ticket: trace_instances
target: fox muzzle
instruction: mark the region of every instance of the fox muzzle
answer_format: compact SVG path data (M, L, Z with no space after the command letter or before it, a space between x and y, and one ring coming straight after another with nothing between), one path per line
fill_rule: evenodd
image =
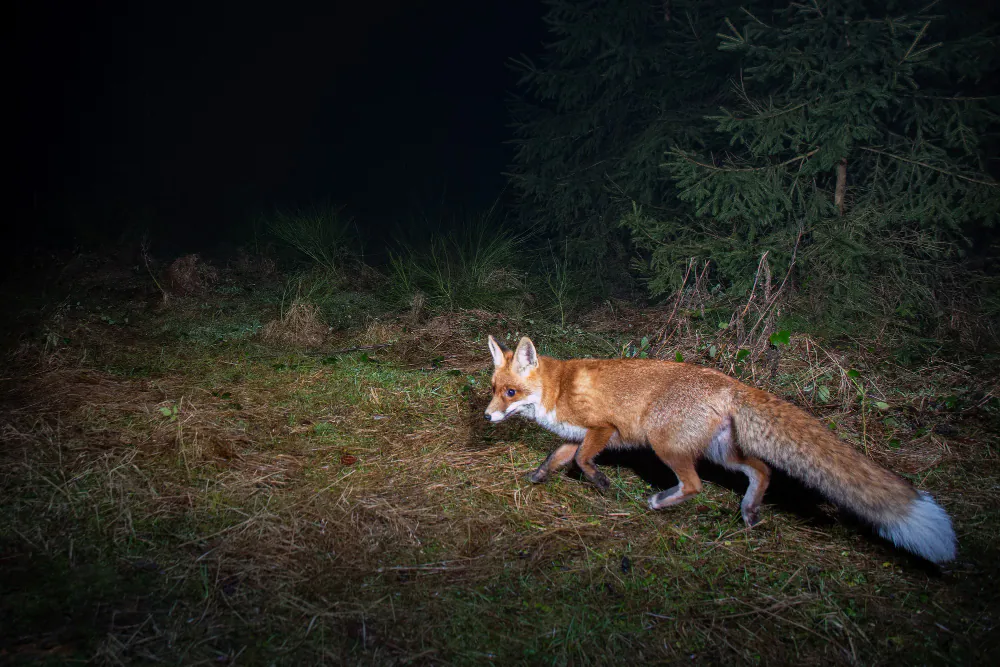
M499 422L504 420L508 415L507 413L498 411L494 411L492 412L487 410L484 414L485 420L489 422Z

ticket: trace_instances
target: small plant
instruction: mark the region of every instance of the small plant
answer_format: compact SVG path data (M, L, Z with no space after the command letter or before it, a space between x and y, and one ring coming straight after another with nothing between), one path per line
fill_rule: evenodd
M788 346L790 342L790 332L787 330L782 330L771 334L769 337L769 342L777 347L780 346Z
M178 405L174 404L169 406L161 406L159 409L160 413L165 417L171 422L176 422L179 416L179 409Z
M862 426L862 442L866 455L869 454L867 435L867 418L865 407L867 390L864 384L861 380L860 372L854 369L849 369L846 374L848 378L857 390L862 409L861 408Z
M638 344L631 342L627 343L622 349L621 356L627 358L648 358L651 345L648 337L644 336L639 342Z
M871 405L882 411L889 409L889 405L882 401L869 401L868 396L868 391L859 371L855 369L849 369L846 373L848 378L857 391L861 408L860 412L862 421L862 441L865 453L869 454L867 431L867 414Z

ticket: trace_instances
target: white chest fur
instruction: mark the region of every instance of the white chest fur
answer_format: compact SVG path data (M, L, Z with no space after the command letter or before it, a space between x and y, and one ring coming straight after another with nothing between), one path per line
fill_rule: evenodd
M558 420L555 410L547 411L538 403L534 404L534 411L533 418L539 425L567 440L573 442L581 442L588 429Z

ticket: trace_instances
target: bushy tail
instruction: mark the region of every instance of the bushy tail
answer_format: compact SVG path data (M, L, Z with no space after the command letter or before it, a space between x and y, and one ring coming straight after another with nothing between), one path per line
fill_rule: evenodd
M883 468L840 440L819 422L797 407L768 393L750 388L741 388L734 420L738 445L743 451L787 472L823 494L836 504L849 510L873 524L880 535L899 546L936 563L955 559L956 539L949 515L926 493L917 491L906 480Z

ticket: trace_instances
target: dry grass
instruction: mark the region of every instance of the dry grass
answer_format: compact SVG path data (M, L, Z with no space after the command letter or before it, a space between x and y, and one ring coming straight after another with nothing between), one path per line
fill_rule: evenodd
M261 338L265 341L277 344L309 348L318 348L324 341L330 328L323 323L320 309L315 305L296 300L278 319L268 322L264 327L261 333Z
M176 294L185 295L202 294L219 281L219 274L216 268L203 261L198 254L190 254L176 259L167 266L166 273L166 281L170 290Z
M390 344L394 341L399 339L403 335L403 331L397 324L373 317L369 317L363 327L359 335L357 335L357 341L360 345L367 346L378 346Z
M693 334L676 336L664 354L717 365L792 399L835 425L844 438L933 492L957 519L962 559L942 575L837 518L790 483L777 482L762 525L750 531L739 521L739 483L709 469L704 496L669 511L650 513L644 505L651 488L674 483L663 467L639 454L603 458L614 484L607 496L569 475L535 487L523 477L557 441L533 426L514 421L489 428L481 419L489 362L482 340L485 332L519 334L518 324L481 310L436 317L414 329L400 322L372 319L337 344L370 349L318 357L297 352L316 314L305 309L266 328L272 335L221 342L157 334L194 325L204 310L148 312L128 331L65 314L58 325L76 337L45 354L23 351L4 375L0 435L1 617L12 620L0 632L4 662L287 664L677 663L866 664L985 662L996 647L998 499L993 377L937 359L916 370L893 366L862 346L832 348L797 335L775 362L734 365L729 357L708 355L711 342ZM624 335L598 346L594 334L533 333L541 345L578 353L620 348L628 337L655 334L655 323L637 318ZM868 402L859 405L859 382Z
M274 278L277 274L277 268L273 259L265 255L247 252L246 249L240 248L237 252L236 258L232 263L232 267L236 273L243 277L258 280L265 280Z
M503 326L511 323L502 316L482 310L468 310L435 316L415 326L409 316L402 317L401 321L408 325L399 331L407 331L407 335L398 335L392 352L399 360L410 366L430 370L445 368L468 373L482 372L483 366L484 337L482 331L484 326L495 325ZM469 336L470 331L480 330L479 336Z

